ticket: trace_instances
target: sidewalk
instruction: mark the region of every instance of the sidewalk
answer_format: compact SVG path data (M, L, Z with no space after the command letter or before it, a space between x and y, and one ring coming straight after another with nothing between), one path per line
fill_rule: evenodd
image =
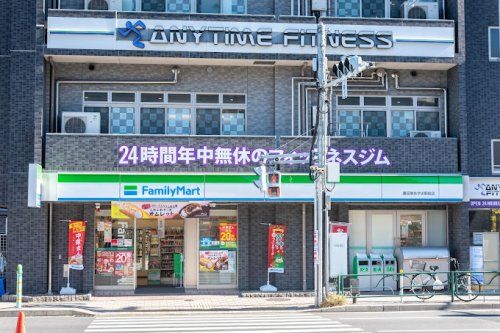
M402 303L398 297L374 298L361 298L353 305L350 299L348 305L332 308L314 309L313 305L314 301L313 297L242 297L235 295L165 295L163 296L133 296L93 297L88 301L37 303L31 303L23 304L23 308L27 315L86 316L103 316L117 314L128 314L132 315L165 312L221 311L252 311L267 310L280 311L287 310L365 312L396 311L417 311L451 309L500 309L500 296L481 297L474 301L469 303L458 301L451 303L449 296L436 296L429 300L423 301L415 297L405 297ZM17 315L14 302L0 302L0 316L8 316Z

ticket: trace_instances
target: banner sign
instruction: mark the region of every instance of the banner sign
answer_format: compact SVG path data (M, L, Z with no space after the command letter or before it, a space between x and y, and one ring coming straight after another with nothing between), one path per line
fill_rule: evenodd
M235 268L236 260L235 251L221 250L212 250L208 251L200 251L199 255L199 268L200 272L226 272L231 273L235 272Z
M219 225L220 248L231 249L236 249L237 247L237 223L232 223L220 222Z
M284 273L285 263L285 241L286 225L270 225L268 229L268 271L271 273Z
M470 200L470 204L469 204L471 208L500 208L500 177L478 178L470 177L466 187L468 188L467 195Z
M85 239L86 227L86 221L77 221L69 220L68 246L68 264L70 265L70 269L79 270L84 270L83 261L83 255Z
M230 147L219 147L214 148L205 146L201 147L171 146L145 146L131 145L133 146L121 145L118 150L118 166L144 165L153 166L176 165L188 165L192 164L207 165L206 164L235 166L256 165L260 163L262 155L270 154L272 155L283 154L285 150L279 149L266 149L262 148L252 149L244 146ZM327 154L327 160L333 162L338 162L345 166L352 165L360 167L367 166L378 166L387 167L392 164L383 149L378 148L344 149L339 150L334 147L329 147ZM309 155L303 158L303 165L308 164ZM304 151L295 151L292 153L304 153Z
M162 218L166 219L187 218L199 218L208 217L210 209L208 202L188 202L190 203L182 202L112 202L111 207L111 215L113 219L144 218Z

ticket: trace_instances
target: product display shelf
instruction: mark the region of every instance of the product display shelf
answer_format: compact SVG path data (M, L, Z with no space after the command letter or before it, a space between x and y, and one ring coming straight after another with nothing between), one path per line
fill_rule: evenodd
M165 237L160 240L161 244L161 278L162 284L173 284L174 262L174 253L183 253L184 239L183 228L168 228L165 233Z

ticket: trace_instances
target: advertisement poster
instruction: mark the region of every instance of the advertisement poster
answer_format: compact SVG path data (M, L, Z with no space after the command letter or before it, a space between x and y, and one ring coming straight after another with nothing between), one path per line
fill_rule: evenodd
M479 283L484 283L484 274L481 272L484 271L484 262L483 247L481 246L471 246L470 249L470 268L472 273L470 274L475 278L476 278Z
M114 254L115 269L114 274L117 276L133 276L134 272L133 261L133 251L116 251Z
M96 251L96 273L100 275L109 275L109 276L114 274L115 265L114 264L114 252L112 251L98 251L100 250Z
M227 249L236 249L237 247L237 223L228 223L222 222L220 223L219 224L219 230L220 248Z
M200 251L199 266L200 272L234 272L235 266L235 258L234 251L220 250L213 250L211 251Z
M85 239L86 225L86 221L79 221L69 220L68 246L68 264L70 265L70 269L79 270L84 270L83 261L83 255Z
M270 225L268 231L268 271L272 273L284 273L285 263L285 240L286 226L282 225Z
M202 218L209 217L210 208L208 202L112 202L111 207L111 217L115 219L142 218L156 218L158 217L166 219L187 218Z
M104 232L104 242L106 243L110 243L112 239L112 221L107 220L105 221L104 222L103 230Z

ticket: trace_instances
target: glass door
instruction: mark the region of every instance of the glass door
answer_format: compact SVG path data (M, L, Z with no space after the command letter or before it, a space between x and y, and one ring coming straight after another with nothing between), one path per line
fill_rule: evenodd
M413 211L411 212L398 212L398 238L399 246L404 247L421 247L426 244L425 221L425 212Z
M394 254L394 239L395 233L394 229L395 211L372 211L368 213L368 234L369 246L368 246L370 253L383 254Z

